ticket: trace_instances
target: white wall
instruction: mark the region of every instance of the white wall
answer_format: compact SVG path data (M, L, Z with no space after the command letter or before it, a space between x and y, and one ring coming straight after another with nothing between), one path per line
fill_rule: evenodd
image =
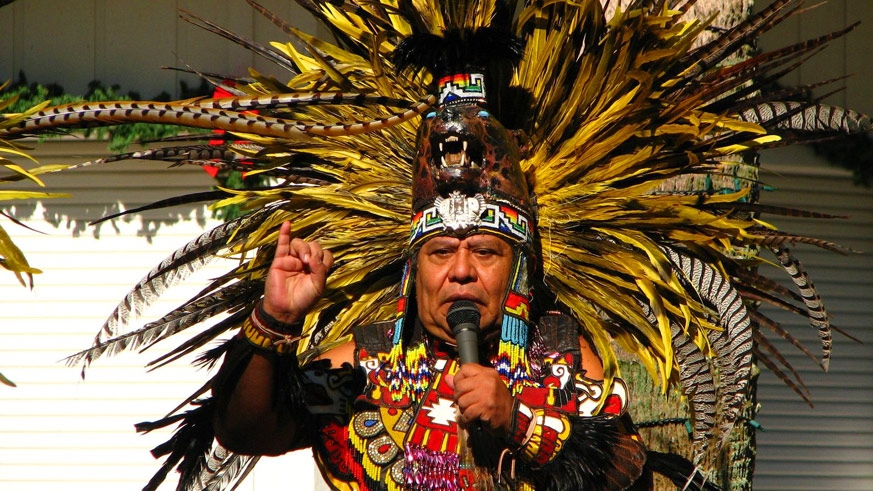
M192 69L232 76L247 76L249 66L286 82L292 76L267 61L232 43L180 19L180 9L184 9L265 46L271 41L289 41L288 37L242 0L20 0L0 10L0 81L15 79L22 70L30 82L61 83L69 94L83 94L92 80L98 80L107 85L120 84L123 93L134 89L144 98L153 97L163 90L178 98L179 80L185 80L189 85L198 86L200 81L194 76L161 69L166 66ZM258 0L261 4L304 32L318 32L315 20L291 0Z
M166 169L166 165L121 163L86 172L45 178L54 191L71 191L75 198L3 209L37 231L18 226L0 216L4 226L33 265L45 272L36 276L33 291L20 286L12 274L0 269L0 371L19 385L15 389L0 385L0 489L7 491L39 491L58 488L85 491L140 489L160 466L147 451L171 436L168 430L140 436L134 430L134 423L158 419L201 385L208 376L183 362L147 374L142 365L162 352L162 348L141 356L130 353L96 361L82 381L79 367L66 367L61 359L87 347L114 306L145 273L176 248L217 224L202 207L189 207L176 211L147 214L148 219L116 220L99 228L99 238L83 223L108 210L131 207L184 192L208 190L212 180L199 169ZM293 478L296 489L313 489L315 472L307 451L287 457L263 459L243 489L249 491L270 489ZM194 280L169 292L150 312L158 317L194 294L211 277L229 269L230 262L216 262L204 269ZM37 153L44 164L88 159L105 149L104 143L44 144ZM174 489L175 474L161 489Z

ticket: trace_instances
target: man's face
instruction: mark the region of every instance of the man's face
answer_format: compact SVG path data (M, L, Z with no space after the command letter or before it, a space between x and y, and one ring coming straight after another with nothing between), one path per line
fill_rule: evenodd
M494 329L502 318L502 306L507 288L513 260L513 250L509 244L496 236L481 234L468 236L462 239L445 236L434 237L423 244L418 254L418 263L415 281L419 319L427 331L438 338L447 341L453 341L454 337L446 319L447 312L452 303L458 300L469 300L475 303L481 314L480 328L484 334Z

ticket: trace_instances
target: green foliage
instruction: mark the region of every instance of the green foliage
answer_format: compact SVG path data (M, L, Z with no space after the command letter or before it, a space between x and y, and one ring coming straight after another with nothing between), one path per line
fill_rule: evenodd
M130 100L143 100L140 94L133 92L122 93L118 85L108 86L99 81L93 81L89 84L87 92L81 96L66 93L62 86L54 83L46 85L29 82L22 72L17 81L6 90L0 91L0 101L16 99L3 108L3 112L14 113L22 112L46 100L50 101L50 105L62 105L86 101L95 102ZM135 123L110 127L88 128L71 130L71 133L108 140L110 150L114 152L122 152L135 142L150 142L177 135L183 132L194 133L209 131L165 124ZM250 189L262 186L264 177L258 176L244 177L239 171L222 171L216 176L217 186L234 189ZM211 86L204 80L196 87L188 86L184 81L180 82L181 98L185 99L211 94ZM227 221L237 217L245 212L235 205L214 210L214 217ZM172 98L166 91L150 99L156 101L168 101Z
M260 175L248 176L243 177L243 173L236 171L220 171L215 177L218 182L220 187L232 189L253 189L264 186L265 182L265 178ZM213 217L226 222L248 213L238 205L230 205L213 210Z
M60 105L81 102L99 102L129 100L142 100L141 96L135 92L121 93L120 88L117 84L108 86L99 81L90 81L87 93L81 96L66 93L62 86L55 83L44 85L35 82L30 84L25 75L21 72L17 81L6 90L0 93L0 101L16 97L16 101L7 108L8 112L21 112L48 99L51 105ZM80 129L72 130L74 134L108 140L110 150L114 152L122 152L133 143L153 141L183 133L199 132L204 130L190 129L175 125L161 124L137 123L110 127ZM203 80L199 87L193 88L182 82L181 85L182 97L187 98L209 94L211 87ZM168 101L172 98L166 91L150 99L156 101Z

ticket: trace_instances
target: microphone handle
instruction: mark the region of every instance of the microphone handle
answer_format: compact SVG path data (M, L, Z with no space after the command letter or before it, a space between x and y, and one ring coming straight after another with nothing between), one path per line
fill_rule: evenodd
M459 456L459 473L462 480L471 481L476 489L486 489L486 481L483 477L482 471L476 465L469 439L470 435L479 431L478 423L469 428L464 425L459 425L458 436L460 447ZM457 345L460 364L479 363L478 336L479 327L476 323L465 322L452 327Z
M478 333L477 334L478 326L471 324L461 324L455 328L455 337L459 358L461 364L472 363L479 364Z

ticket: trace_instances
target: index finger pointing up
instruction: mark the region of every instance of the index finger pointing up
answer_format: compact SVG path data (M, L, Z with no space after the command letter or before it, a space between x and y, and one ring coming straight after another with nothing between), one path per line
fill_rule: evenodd
M274 254L274 258L278 258L286 256L289 254L291 241L290 232L290 222L286 221L281 224L277 243L277 247Z

